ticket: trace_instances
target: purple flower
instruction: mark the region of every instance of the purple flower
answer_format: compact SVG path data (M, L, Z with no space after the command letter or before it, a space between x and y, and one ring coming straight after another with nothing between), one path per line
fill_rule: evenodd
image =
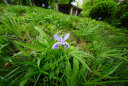
M98 20L102 20L102 17L99 17Z
M64 45L65 45L65 49L68 49L69 45L66 41L69 37L70 35L70 33L69 33L65 35L64 40L63 38L59 38L55 33L54 37L57 42L52 46L53 49L57 49L59 46L59 44Z
M48 6L48 8L51 8L51 6Z
M45 4L42 4L42 7L45 7Z

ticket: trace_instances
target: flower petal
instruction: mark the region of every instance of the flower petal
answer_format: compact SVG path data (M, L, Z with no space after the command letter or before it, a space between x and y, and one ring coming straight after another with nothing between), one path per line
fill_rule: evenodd
M60 41L60 38L55 34L54 36L55 40Z
M69 33L65 35L64 40L67 40L69 38L70 34L71 33Z
M61 36L60 41L63 42L63 38Z
M48 8L51 8L51 6L48 6Z
M59 44L64 45L65 43L63 40L63 38L61 36Z
M58 43L62 44L60 45L65 45L65 42L62 41Z
M65 44L66 42L65 49L68 49L69 45L66 41Z
M42 7L45 7L45 4L42 4Z
M59 46L58 42L56 43L52 46L53 49L57 49Z

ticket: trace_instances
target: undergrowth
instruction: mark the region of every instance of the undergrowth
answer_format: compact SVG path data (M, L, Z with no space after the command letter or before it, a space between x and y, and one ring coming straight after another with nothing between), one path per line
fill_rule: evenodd
M75 17L62 14L50 9L45 9L37 7L14 6L10 6L6 7L2 5L0 7L1 12L0 13L0 72L0 85L3 86L9 85L10 86L18 86L16 85L25 86L43 86L47 85L54 86L54 85L61 86L59 85L66 86L106 86L110 85L117 86L126 86L128 83L128 67L127 69L128 63L128 41L127 30L113 27L106 23L100 21L92 20L88 18ZM59 36L63 36L67 33L71 33L70 37L68 41L69 45L69 49L65 49L61 46L55 50L51 48L55 42L54 38L54 34L58 34Z

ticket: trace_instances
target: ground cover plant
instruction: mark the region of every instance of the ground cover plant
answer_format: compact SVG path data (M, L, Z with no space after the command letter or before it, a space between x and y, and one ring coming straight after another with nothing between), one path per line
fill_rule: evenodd
M8 6L0 5L0 64L0 86L7 86L5 85L12 86L53 86L93 86L127 86L128 82L128 38L127 34L128 32L126 29L116 28L108 24L101 21L93 20L89 18L84 18L66 15L62 14L50 9L44 9L39 7L35 7L19 6L20 5L12 6ZM55 40L56 33L58 37L65 38L65 34L71 33L69 37L64 43L69 44L65 50L65 46L60 43L57 46L57 48L52 46L58 42L63 42Z

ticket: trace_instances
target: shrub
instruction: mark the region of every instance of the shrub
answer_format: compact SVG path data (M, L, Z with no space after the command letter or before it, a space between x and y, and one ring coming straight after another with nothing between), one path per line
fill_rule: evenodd
M122 16L121 16L120 20L123 26L128 27L128 12L127 12Z
M121 1L118 6L116 17L119 18L126 12L128 11L128 1L124 0L125 1Z
M120 5L122 6L118 6L116 17L116 18L120 18L124 13L128 11L127 9L127 5Z
M115 15L117 8L117 7L116 3L112 2L108 2L104 1L100 3L93 7L90 12L90 16L95 19L99 19L97 18L102 17L102 19L106 19L113 18Z

